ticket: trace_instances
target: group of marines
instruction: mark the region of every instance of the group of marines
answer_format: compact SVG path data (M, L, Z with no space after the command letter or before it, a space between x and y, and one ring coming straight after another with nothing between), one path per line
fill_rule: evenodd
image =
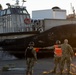
M50 47L44 47L44 48L40 48L40 49L49 49L51 50L54 49L54 69L51 71L51 73L56 73L57 65L59 67L60 70L60 74L62 74L63 73L64 66L66 61L66 65L67 65L67 73L69 75L70 72L70 64L71 64L71 59L74 57L74 53L72 48L70 44L68 44L68 40L67 39L64 39L64 43L63 44L61 44L61 41L58 40L56 42L55 45L52 46ZM25 55L27 55L27 56L25 56L26 57L27 70L26 70L26 75L32 75L33 74L33 69L32 68L34 67L35 61L37 61L37 55L36 55L36 50L34 50L34 42L32 42L29 44L29 47L26 49L26 51L25 51ZM31 54L29 55L29 54L27 54L28 49L32 49L32 53L33 53L33 55ZM29 52L30 53L30 52ZM58 65L59 65L59 66Z

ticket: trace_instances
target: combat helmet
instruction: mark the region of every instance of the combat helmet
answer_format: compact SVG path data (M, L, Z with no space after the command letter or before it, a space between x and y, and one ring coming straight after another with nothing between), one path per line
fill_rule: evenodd
M57 39L56 44L61 44L61 42L62 41L58 40Z
M32 40L29 44L29 46L34 46L34 42Z

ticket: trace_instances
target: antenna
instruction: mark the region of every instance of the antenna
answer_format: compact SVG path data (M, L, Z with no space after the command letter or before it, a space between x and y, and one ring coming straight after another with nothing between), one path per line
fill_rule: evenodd
M72 7L72 3L71 4L70 3L71 7L72 10L74 16L75 14L75 10L73 6Z
M16 0L16 5L19 5L19 0Z
M22 7L25 1L26 3L26 0L22 0L23 4L22 2Z

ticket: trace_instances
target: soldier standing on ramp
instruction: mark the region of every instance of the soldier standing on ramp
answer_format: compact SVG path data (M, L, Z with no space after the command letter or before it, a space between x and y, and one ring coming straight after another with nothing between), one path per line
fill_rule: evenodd
M69 74L70 73L70 69L71 59L74 55L74 53L72 47L68 44L68 40L66 39L65 39L63 44L61 45L62 51L61 66L61 75L64 68L65 61L66 61L67 69L67 73Z
M29 44L29 48L28 46L27 49L25 51L26 64L27 66L26 75L32 75L33 73L33 69L34 65L37 60L36 50L35 52L33 45L34 47L34 42L30 42Z

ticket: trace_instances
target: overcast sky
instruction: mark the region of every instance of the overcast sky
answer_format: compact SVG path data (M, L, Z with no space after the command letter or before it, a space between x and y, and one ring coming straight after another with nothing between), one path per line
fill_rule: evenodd
M76 10L76 0L26 0L25 4L24 2L24 7L25 5L27 9L31 16L32 12L32 11L37 10L51 9L52 7L57 6L61 8L62 9L63 9L67 10L67 14L72 13L71 4L72 2L72 7L73 5ZM0 0L0 4L2 4L3 8L4 8L8 7L6 5L6 3L9 3L13 5L13 3L14 5L16 0ZM22 5L22 0L18 0L20 1L20 5Z

